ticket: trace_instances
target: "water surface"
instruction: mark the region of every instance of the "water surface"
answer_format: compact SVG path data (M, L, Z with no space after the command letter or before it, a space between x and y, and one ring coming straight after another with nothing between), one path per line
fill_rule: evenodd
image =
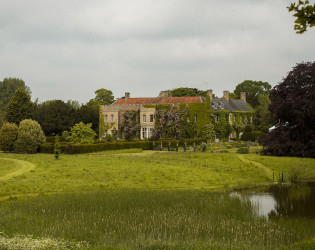
M269 218L286 217L298 217L315 218L315 183L302 183L304 184L280 185L273 185L263 191L259 190L244 191L238 192L232 192L230 196L236 196L242 199L249 199L252 203L256 207L258 215L265 216Z

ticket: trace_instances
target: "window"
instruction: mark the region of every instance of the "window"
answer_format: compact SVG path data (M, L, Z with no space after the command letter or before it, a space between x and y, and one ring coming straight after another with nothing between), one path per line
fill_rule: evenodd
M150 115L150 122L152 123L154 120L154 116L152 115Z
M146 115L143 115L143 123L146 123Z
M105 122L108 122L108 117L109 116L105 115Z
M194 121L197 122L197 115L194 115Z
M220 121L220 119L219 114L216 114L215 119L216 122Z
M142 131L142 138L147 138L147 128L143 128Z
M115 121L114 120L114 115L112 113L111 118L111 122Z
M151 138L152 136L152 128L149 128L148 131L148 137Z

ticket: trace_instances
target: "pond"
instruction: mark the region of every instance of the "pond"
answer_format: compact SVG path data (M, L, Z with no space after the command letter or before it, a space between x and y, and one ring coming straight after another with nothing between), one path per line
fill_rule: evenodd
M315 218L315 183L302 183L304 184L281 185L273 185L265 190L257 190L232 192L230 196L235 196L241 199L249 199L256 208L257 215L268 217L266 218L289 217L294 217Z

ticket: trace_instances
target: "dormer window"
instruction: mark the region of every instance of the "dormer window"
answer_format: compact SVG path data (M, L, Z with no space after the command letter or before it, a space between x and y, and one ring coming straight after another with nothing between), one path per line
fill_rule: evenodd
M217 122L221 121L220 120L219 114L216 114L215 117L215 121Z

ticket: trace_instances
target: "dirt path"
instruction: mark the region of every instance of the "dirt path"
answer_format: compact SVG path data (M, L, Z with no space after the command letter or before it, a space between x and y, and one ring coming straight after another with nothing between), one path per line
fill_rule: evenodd
M242 155L238 155L238 156L240 159L242 161L246 163L251 163L265 172L268 178L272 179L273 173L273 171L264 165L260 163L244 158Z
M2 159L10 161L17 163L20 167L19 169L15 171L10 173L3 176L0 176L0 181L5 181L13 178L14 177L21 175L30 171L35 168L35 165L29 162L24 161L15 159L8 158L0 158L0 162Z

